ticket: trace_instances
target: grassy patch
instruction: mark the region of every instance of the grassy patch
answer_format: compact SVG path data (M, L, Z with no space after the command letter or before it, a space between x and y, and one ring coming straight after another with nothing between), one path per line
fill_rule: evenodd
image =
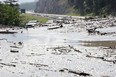
M69 13L66 15L73 16L81 16L79 14L75 13Z
M49 20L47 18L43 17L39 17L38 21L42 23L45 23Z
M89 14L84 15L86 16L95 16L95 14L93 13L89 13Z
M31 20L37 20L41 23L46 23L48 20L48 18L37 16L36 16L29 14L21 14L21 18L22 22L21 26L25 26L25 24Z

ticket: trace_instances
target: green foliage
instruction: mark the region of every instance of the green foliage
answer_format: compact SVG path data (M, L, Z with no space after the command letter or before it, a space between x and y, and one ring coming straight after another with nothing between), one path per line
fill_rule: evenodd
M17 7L14 7L7 4L0 4L0 24L10 26L19 26L21 22L20 15L19 11L18 11Z

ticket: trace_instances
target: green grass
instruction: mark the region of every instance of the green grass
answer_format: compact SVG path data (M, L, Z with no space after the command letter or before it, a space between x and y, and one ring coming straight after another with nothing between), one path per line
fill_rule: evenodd
M41 23L46 23L48 20L48 18L37 16L36 16L29 14L21 14L20 17L21 15L22 24L21 25L23 26L28 22L31 20L37 20Z
M94 13L88 13L90 14L86 14L85 16L95 16Z
M66 15L73 16L81 16L79 14L75 13L69 13Z
M47 18L43 17L39 17L38 21L42 23L45 23L49 20Z

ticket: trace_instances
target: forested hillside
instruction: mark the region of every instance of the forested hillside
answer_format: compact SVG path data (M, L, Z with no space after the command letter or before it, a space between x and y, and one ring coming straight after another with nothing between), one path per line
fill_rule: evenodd
M73 13L71 12L76 13L80 15L108 15L110 14L115 15L116 13L116 0L38 0L35 11L37 12L46 13L51 13L62 14Z
M70 5L75 7L73 8L79 11L77 12L82 15L89 14L100 15L107 14L111 14L115 15L116 13L116 0L68 0Z

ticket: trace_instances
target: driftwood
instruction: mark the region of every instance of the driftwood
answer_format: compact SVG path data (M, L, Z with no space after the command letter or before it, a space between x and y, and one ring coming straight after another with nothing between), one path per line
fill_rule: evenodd
M20 51L14 50L10 50L10 52L14 53L18 53Z
M103 57L97 57L88 55L85 57L93 58L100 59L107 62L113 62L111 63L116 64L116 60L107 60Z
M69 73L78 74L76 75L83 76L92 76L90 74L82 72L78 72L70 70L69 69Z
M59 70L59 72L63 72L68 71L68 73L72 73L80 76L93 76L88 73L85 73L83 72L70 70L66 68L63 69Z
M5 31L0 31L0 34L14 34L18 32Z
M10 64L0 63L2 65L13 67L16 67L16 65L12 64Z
M47 29L50 30L61 28L59 27L52 27L50 28Z
M72 46L68 45L70 46L64 47L55 47L47 48L47 51L51 50L55 52L52 52L52 54L59 55L63 54L63 55L67 54L71 52L74 52L83 53L79 50L78 50Z
M75 52L82 53L80 50L78 50L72 46L69 45L70 49L73 49Z
M12 48L23 48L24 47L23 42L18 42L18 44L17 46L15 42L14 45L15 46L9 46Z
M45 67L48 67L48 65L40 64L33 63L29 63L29 65L32 65L38 67L43 67L41 66Z
M24 47L23 45L18 46L14 45L15 46L9 46L12 48L16 48L20 49Z
M90 33L95 33L95 31L97 28L96 27L91 29L86 29L90 35Z

